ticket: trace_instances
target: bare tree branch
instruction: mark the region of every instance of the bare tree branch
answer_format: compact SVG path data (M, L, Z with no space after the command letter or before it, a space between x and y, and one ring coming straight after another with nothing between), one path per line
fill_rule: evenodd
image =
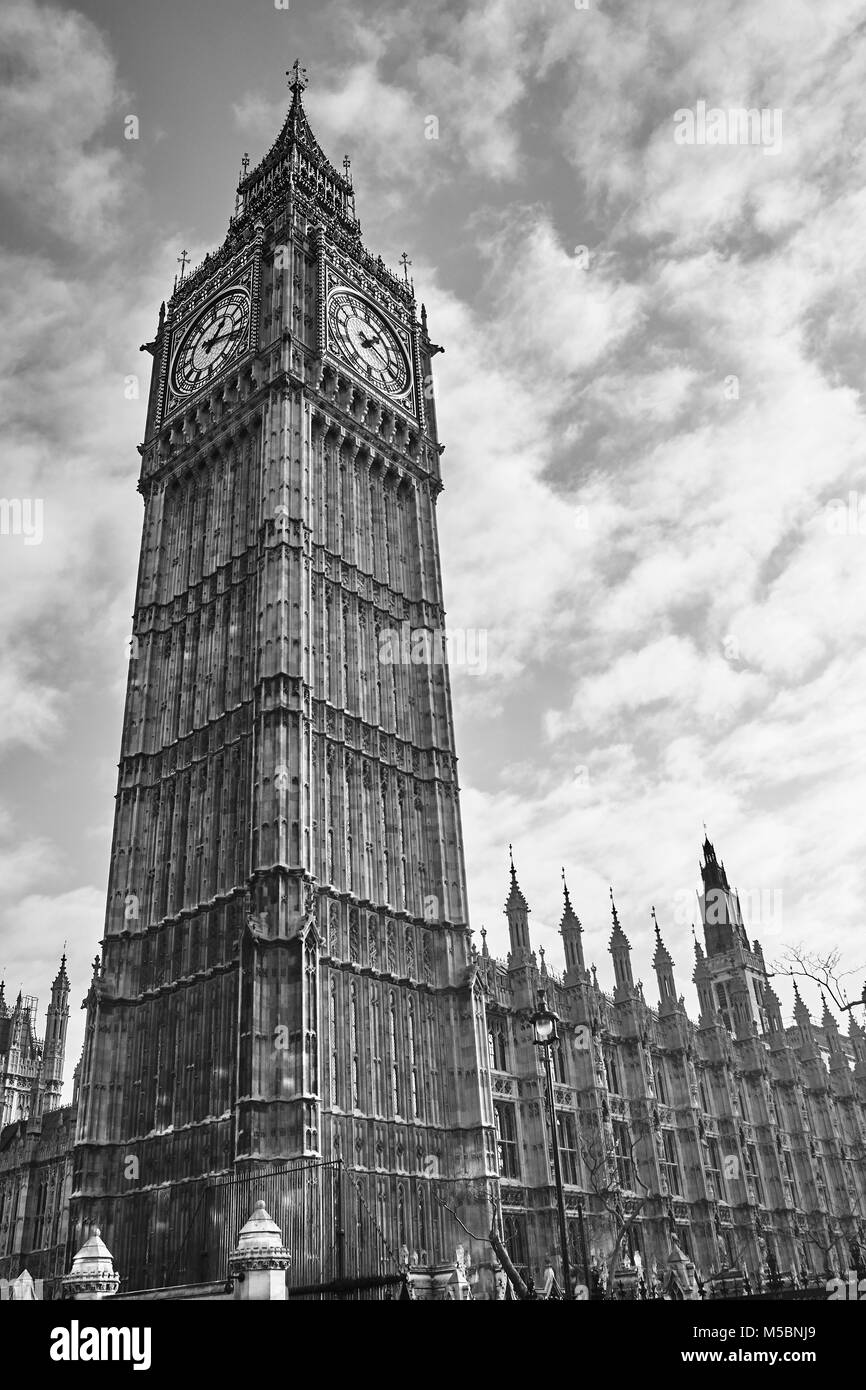
M644 1193L638 1197L624 1194L619 1178L618 1159L626 1156L618 1152L616 1144L606 1137L603 1123L598 1116L598 1127L591 1143L581 1141L581 1154L591 1189L614 1222L614 1244L605 1261L608 1275L608 1282L612 1284L623 1239L640 1214L650 1194L650 1190L641 1177L635 1152L635 1144L629 1130L629 1156L631 1172ZM625 1206L626 1200L632 1209L626 1213Z
M479 1236L468 1228L457 1213L454 1207L443 1200L436 1192L432 1194L440 1206L449 1212L461 1228L471 1239L481 1242L488 1241L511 1283L518 1300L526 1300L534 1297L534 1293L518 1273L498 1233L499 1203L498 1199L494 1201L491 1228L488 1236Z
M786 948L780 961L773 963L772 973L794 978L807 978L817 984L832 1000L839 1011L850 1011L859 1006L866 1008L866 983L864 983L861 997L849 1001L844 981L848 978L866 971L866 966L840 971L841 953L838 949L822 952L811 951L801 944Z

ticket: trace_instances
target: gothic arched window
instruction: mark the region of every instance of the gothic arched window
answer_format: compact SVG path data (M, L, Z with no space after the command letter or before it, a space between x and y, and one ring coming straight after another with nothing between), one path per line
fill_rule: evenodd
M621 1094L617 1062L615 1054L613 1052L606 1054L604 1060L608 1089L615 1094Z
M507 1069L507 1055L505 1035L502 1024L498 1022L492 1022L488 1030L488 1044L489 1064L491 1069L503 1071Z
M360 1065L359 1059L357 992L357 987L353 982L350 992L350 1044L352 1075L352 1109L358 1109L360 1105L359 1082Z
M328 1040L329 1052L329 1093L330 1103L334 1106L338 1105L338 1055L337 1032L337 988L336 981L332 980L329 989L329 1036Z
M524 1219L521 1215L513 1214L503 1216L503 1241L514 1265L520 1270L527 1265L527 1257Z
M407 1008L407 1033L412 1109L412 1118L417 1118L419 1114L419 1092L414 1005L410 999Z
M399 1057L397 1033L396 998L392 991L389 996L389 1017L388 1021L389 1033L389 1056L391 1071L392 1110L395 1115L401 1115L401 1105Z
M373 1112L378 1115L383 1113L382 1058L382 1042L380 997L378 989L373 989L371 996L371 1010L370 1014L371 1028L372 1092Z

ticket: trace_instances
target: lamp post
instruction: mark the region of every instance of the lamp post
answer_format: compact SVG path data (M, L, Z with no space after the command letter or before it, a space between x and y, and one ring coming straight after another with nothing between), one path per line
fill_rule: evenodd
M538 1007L531 1019L534 1036L534 1045L543 1049L548 1105L550 1118L560 1237L561 1259L565 1299L571 1299L572 1295L560 1154L553 1089L550 1049L558 1039L556 1016L547 1009L544 990L538 990Z

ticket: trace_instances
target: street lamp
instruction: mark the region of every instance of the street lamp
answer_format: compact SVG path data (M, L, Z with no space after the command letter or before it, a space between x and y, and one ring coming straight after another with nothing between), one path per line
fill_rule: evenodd
M550 1049L558 1040L556 1016L547 1009L544 990L538 990L538 1008L531 1018L534 1036L534 1045L543 1049L547 1091L547 1099L550 1117L560 1236L561 1257L565 1299L573 1298L569 1265L567 1236L559 1143L554 1101Z

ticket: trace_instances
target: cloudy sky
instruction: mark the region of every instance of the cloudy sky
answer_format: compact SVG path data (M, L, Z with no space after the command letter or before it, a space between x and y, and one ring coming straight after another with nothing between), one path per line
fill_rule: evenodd
M224 237L243 151L257 159L273 140L287 105L284 71L298 54L309 70L308 117L334 163L350 154L365 242L393 266L406 248L434 338L446 488L439 512L450 626L486 635L486 670L453 670L472 923L503 954L508 841L532 910L533 939L559 968L560 865L586 929L587 954L608 982L609 883L651 998L650 906L653 902L691 1005L691 926L703 822L745 899L769 960L797 941L839 946L849 968L863 967L866 625L866 438L862 394L866 252L866 47L862 6L853 0L721 0L714 5L517 0L363 5L327 0L85 0L75 8L8 0L0 13L0 100L2 497L43 501L42 543L0 534L0 976L45 1001L66 938L73 986L72 1053L80 1050L83 997L101 930L141 512L137 476L147 365L137 347L151 336L183 247L197 260ZM773 142L680 143L676 113L749 107L766 111Z

